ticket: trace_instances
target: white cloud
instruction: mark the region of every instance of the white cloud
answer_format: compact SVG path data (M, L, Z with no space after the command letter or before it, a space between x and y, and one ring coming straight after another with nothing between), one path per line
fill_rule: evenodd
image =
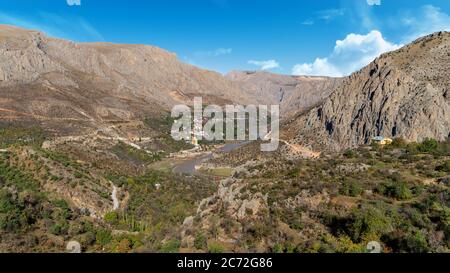
M308 26L314 25L314 21L311 19L309 19L304 21L300 24Z
M217 55L227 55L232 53L232 48L218 48L220 49L216 49L215 54L215 55L219 56Z
M202 56L215 57L224 55L228 55L232 53L232 48L217 48L217 49L209 51L201 51L195 52L195 55L198 56Z
M327 58L318 58L312 63L308 63L298 64L293 67L292 74L297 75L326 76L338 77L348 75L367 65L382 53L398 49L400 46L385 40L380 32L376 30L374 30L365 35L350 34L343 40L336 41L336 44L332 53Z
M408 33L404 36L404 42L410 42L420 37L439 31L450 31L450 16L439 8L432 5L426 5L421 8L421 12L415 16L406 16L402 18L401 23L405 26L409 28L409 31L404 31Z
M367 0L367 4L373 6L375 5L380 6L381 4L381 0Z
M301 23L302 25L309 26L315 24L316 19L317 21L321 20L327 22L329 22L339 17L344 15L346 11L343 7L339 9L331 9L321 10L317 12L316 11L316 16L314 18L310 18L306 20Z
M323 10L318 12L318 19L323 19L321 20L329 21L337 17L343 16L345 13L345 9L326 9L328 10Z
M313 63L309 63L299 64L295 65L293 69L293 75L298 75L323 76L338 77L342 76L341 70L340 72L339 69L329 62L327 58L317 58Z
M268 70L281 67L280 66L279 63L275 60L259 61L251 60L247 62L252 65L259 66L261 70Z
M68 5L71 6L81 6L81 0L66 0Z

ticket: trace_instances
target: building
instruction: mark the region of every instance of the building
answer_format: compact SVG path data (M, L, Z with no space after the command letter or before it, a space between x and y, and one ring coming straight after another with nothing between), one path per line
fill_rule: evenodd
M393 140L391 138L381 137L383 136L378 136L373 138L372 137L372 142L375 143L376 143L383 146L385 145L389 145L393 143Z
M196 136L193 136L191 140L191 144L195 146L196 147L200 146L199 145L198 140Z

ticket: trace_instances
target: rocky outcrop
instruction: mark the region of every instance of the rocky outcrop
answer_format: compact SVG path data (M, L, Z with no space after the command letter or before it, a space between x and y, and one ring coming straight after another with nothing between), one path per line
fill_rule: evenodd
M338 150L370 143L372 137L378 136L393 137L401 137L411 141L421 141L428 137L443 140L447 139L450 128L450 110L448 93L450 88L450 33L441 32L420 39L409 45L396 51L382 55L368 66L346 78L342 84L320 105L311 110L306 114L290 121L287 131L296 142L312 144L317 147Z

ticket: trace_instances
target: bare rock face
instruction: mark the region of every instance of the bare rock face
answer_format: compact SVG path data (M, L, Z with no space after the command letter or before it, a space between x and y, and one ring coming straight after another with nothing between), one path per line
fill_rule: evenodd
M45 37L41 33L12 27L2 27L0 29L0 61L1 65L0 72L0 83L2 86L20 83L27 83L36 80L41 74L53 72L63 72L63 68L59 65L51 60L40 48Z
M255 99L256 103L262 103L276 105L280 105L281 115L286 118L305 111L317 105L330 95L333 90L341 83L342 79L338 78L320 77L296 76L280 75L262 71L258 72L248 72L234 71L225 76L246 90L247 95Z
M443 140L447 139L450 128L450 110L448 93L450 88L450 33L442 32L422 38L399 50L381 56L368 66L346 78L341 86L336 89L329 98L306 114L290 121L288 132L298 142L336 150L353 147L362 144L369 144L372 137L378 136L393 137L401 137L411 141L421 141L428 137Z

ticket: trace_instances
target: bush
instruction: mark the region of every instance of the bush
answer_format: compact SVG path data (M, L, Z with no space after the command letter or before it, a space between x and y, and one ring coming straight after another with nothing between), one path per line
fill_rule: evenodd
M353 241L359 241L366 238L374 239L376 238L380 238L381 235L391 229L391 223L389 218L383 212L378 209L374 208L369 208L364 210L355 212L353 216L353 223L351 224L350 231Z
M355 197L360 195L363 191L363 189L362 187L359 183L355 182L346 182L340 190L340 193L343 195Z
M107 223L112 224L116 224L118 220L118 216L117 212L110 212L105 214L104 219Z
M69 225L66 221L62 221L62 222L54 224L50 229L50 233L54 234L55 235L63 235L67 234L67 233L69 229Z
M111 234L108 230L104 229L101 229L96 232L96 243L102 246L104 246L110 243L112 239L112 235Z
M377 188L378 193L388 197L397 199L398 200L408 200L412 198L413 194L411 190L405 182L391 182L389 183L384 183L380 184Z
M247 234L258 240L264 238L270 234L270 226L266 223L255 223L247 228L246 230Z
M225 251L225 249L223 245L218 242L210 242L208 245L208 249L209 253L224 253Z
M405 148L407 145L407 141L405 139L401 138L395 138L390 146L394 148Z
M426 138L422 143L418 145L418 150L423 153L431 153L437 150L438 146L438 142L435 140L430 138Z
M162 246L161 251L163 253L178 253L181 245L180 241L176 239L172 239L167 242Z
M295 168L293 169L288 171L287 176L287 178L295 178L299 177L301 169L300 171L300 168Z
M207 240L204 234L202 233L201 233L197 235L194 241L194 247L197 249L205 249L207 246Z
M436 171L449 172L450 172L450 160L449 160L445 162L444 163L444 164L437 167L436 166Z
M281 244L277 243L278 244L275 244L272 248L271 252L274 253L283 253L283 246Z
M403 182L395 185L393 193L392 192L393 197L399 200L407 200L412 198L412 193L406 183Z
M355 158L357 156L355 152L353 150L349 149L347 150L342 154L345 156L345 157L350 159L351 158Z
M417 231L412 234L408 235L406 239L406 243L407 251L413 253L425 253L429 251L429 248L427 240L424 234L420 231Z

